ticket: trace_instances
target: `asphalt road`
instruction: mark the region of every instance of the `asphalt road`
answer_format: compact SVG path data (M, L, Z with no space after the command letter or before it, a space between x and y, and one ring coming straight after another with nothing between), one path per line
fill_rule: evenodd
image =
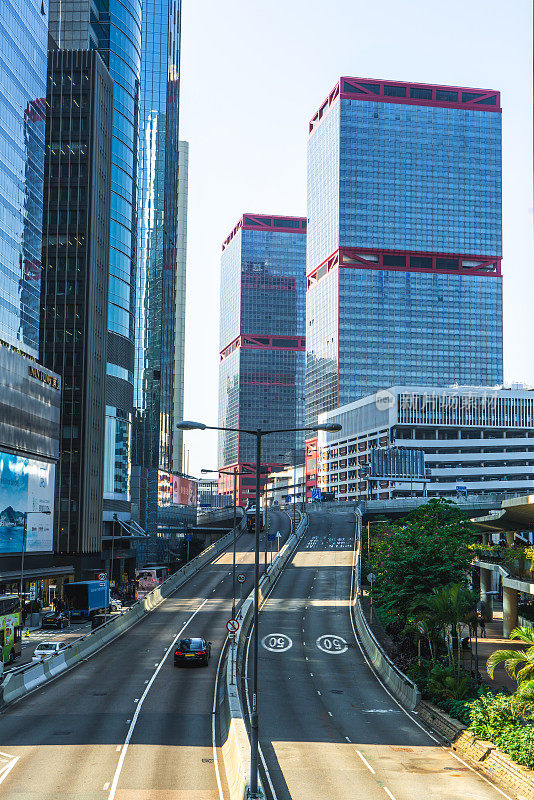
M270 778L266 779L271 797L280 800L344 800L348 797L365 800L496 800L504 796L429 736L409 715L402 711L376 679L366 663L356 643L349 615L350 579L355 517L351 514L312 513L308 531L290 565L286 568L260 615L259 696L260 743Z
M212 746L212 707L217 664L226 633L225 624L231 613L231 549L221 556L115 642L48 685L5 710L0 716L0 793L3 800L186 800L220 800ZM208 667L174 668L172 656L176 636L203 636L212 642L212 658ZM252 587L254 537L246 532L238 539L237 568L247 575L245 595ZM289 532L289 518L274 511L271 524L281 528L285 540ZM225 794L224 773L221 788Z

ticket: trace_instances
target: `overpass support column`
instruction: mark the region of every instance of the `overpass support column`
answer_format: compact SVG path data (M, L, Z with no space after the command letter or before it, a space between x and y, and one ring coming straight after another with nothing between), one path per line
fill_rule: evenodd
M493 597L490 593L492 590L492 577L493 573L492 570L480 567L480 581L481 603L481 608L485 621L493 621Z
M518 619L518 594L517 590L503 585L503 636L508 639L512 630L517 627Z
M515 539L515 533L512 531L507 531L505 532L506 542L508 547L513 547Z

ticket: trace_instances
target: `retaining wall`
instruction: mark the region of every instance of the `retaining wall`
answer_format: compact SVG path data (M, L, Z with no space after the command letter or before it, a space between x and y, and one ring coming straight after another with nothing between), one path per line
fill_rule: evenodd
M0 687L0 708L18 699L94 653L122 634L158 606L164 599L172 594L226 549L233 539L233 530L192 560L145 597L120 615L69 645L59 654L39 663L28 665L6 675ZM238 531L243 530L243 523L239 523Z
M534 772L517 764L508 756L496 748L494 744L488 741L475 739L458 720L451 717L445 712L427 701L422 701L417 708L418 717L443 736L446 741L450 743L452 749L464 758L474 763L479 770L487 777L497 782L504 790L509 792L517 800L534 800Z

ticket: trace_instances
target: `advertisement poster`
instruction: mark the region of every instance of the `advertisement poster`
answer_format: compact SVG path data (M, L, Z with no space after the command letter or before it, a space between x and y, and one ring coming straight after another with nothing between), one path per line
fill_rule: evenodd
M22 549L24 521L25 512L29 512L27 522L26 552L51 552L53 548L53 526L55 465L0 452L0 555L11 553L20 553ZM41 511L50 511L50 514L42 514Z
M173 491L172 502L176 505L185 505L193 507L196 507L197 503L197 490L198 486L197 482L188 479L173 475Z

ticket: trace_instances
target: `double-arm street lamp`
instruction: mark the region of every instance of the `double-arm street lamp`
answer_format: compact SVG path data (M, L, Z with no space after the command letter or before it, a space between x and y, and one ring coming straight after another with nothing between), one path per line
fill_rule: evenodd
M254 574L254 611L253 636L252 689L251 727L251 760L250 764L251 780L251 789L250 800L255 800L259 798L258 789L258 743L259 739L258 718L258 653L259 640L258 636L259 572L260 533L261 523L260 500L261 446L262 437L276 433L315 432L319 431L334 432L340 431L342 426L336 423L318 425L307 427L264 430L260 428L252 429L212 426L200 422L190 421L178 422L176 427L180 430L216 430L236 432L253 436L256 441L256 494L255 517L255 551Z
M235 468L232 470L225 470L221 469L217 470L201 469L201 473L204 474L215 473L233 476L233 553L232 582L233 586L232 595L232 619L235 619L236 584L236 528L237 522L236 518L237 500L237 478L239 475L248 474Z

